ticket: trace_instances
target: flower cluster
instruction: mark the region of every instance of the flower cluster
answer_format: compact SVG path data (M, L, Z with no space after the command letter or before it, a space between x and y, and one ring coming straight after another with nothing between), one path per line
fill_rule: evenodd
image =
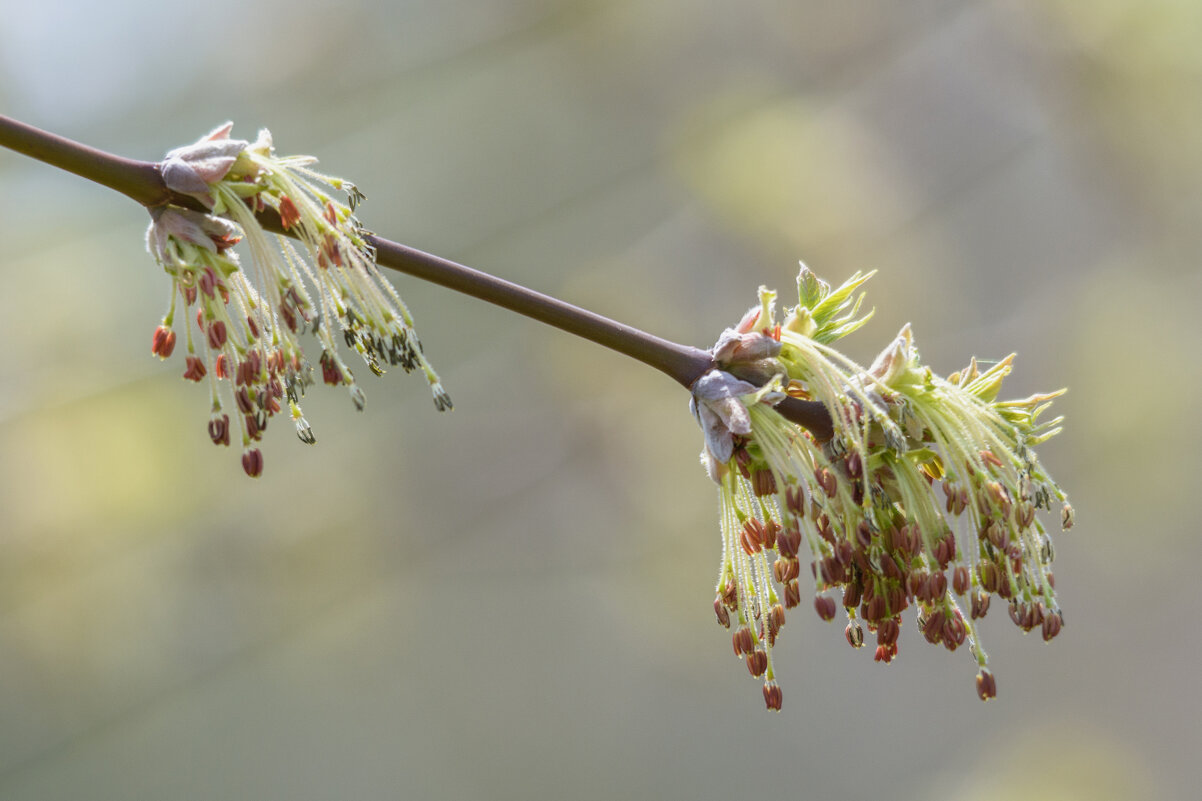
M760 288L760 301L735 328L726 330L712 350L716 366L694 384L691 407L706 437L702 463L719 488L724 551L713 605L720 625L734 627L733 648L755 678L763 678L766 706L779 710L783 696L775 678L772 651L788 610L801 604L802 542L816 586L813 606L822 620L834 620L841 605L847 617L846 640L856 649L874 634L876 660L887 664L896 656L903 611L914 606L921 636L952 651L966 645L977 665L976 686L981 699L993 698L997 688L976 628L995 596L1009 607L1009 616L1024 632L1039 628L1045 641L1055 637L1063 625L1052 573L1053 545L1036 511L1060 503L1060 524L1070 529L1074 514L1063 492L1041 466L1033 447L1059 432L1060 418L1041 423L1038 419L1060 392L998 402L1001 381L1011 370L1013 354L985 369L974 359L967 368L943 379L921 364L908 324L866 370L843 356L829 344L862 326L871 314L857 317L863 294L856 291L872 276L857 274L835 290L803 266L798 279L799 302L777 323L774 292ZM780 414L787 397L821 402L832 419L834 436L825 442Z
M192 145L169 152L159 168L167 188L200 200L208 213L170 205L153 208L146 247L172 280L168 312L152 336L152 352L164 360L172 354L177 340L176 314L181 304L186 349L184 378L199 383L207 380L212 400L207 432L215 444L229 446L235 429L241 440L243 469L253 478L261 474L264 457L257 446L269 421L286 407L302 442L313 444L316 439L299 406L302 395L315 382L313 365L304 353L300 337L310 331L322 351L318 360L323 383L346 387L356 408L362 410L366 398L339 352L334 325L348 348L356 351L375 375L383 374L385 365L424 372L439 410L451 409L450 399L424 355L410 315L394 288L378 273L373 249L352 210L363 197L354 184L312 171L312 158L275 156L270 133L263 129L254 143L229 138L229 122ZM278 214L282 227L296 239L266 233L255 215L269 208ZM248 271L233 248L244 240L250 258ZM347 205L333 198L326 189L345 192Z

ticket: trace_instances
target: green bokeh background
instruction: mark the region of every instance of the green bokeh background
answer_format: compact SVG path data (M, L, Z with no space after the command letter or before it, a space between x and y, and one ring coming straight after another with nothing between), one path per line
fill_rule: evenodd
M803 608L791 616L777 651L786 711L770 715L710 610L719 549L715 492L696 463L701 441L679 386L636 363L472 299L395 276L457 409L438 416L419 377L365 378L369 408L358 416L343 393L311 392L305 406L319 443L306 449L282 423L266 434L264 477L254 482L206 438L207 397L148 352L169 288L141 245L146 215L113 193L6 151L0 161L0 799L632 798L1189 799L1200 784L1198 570L1200 247L1202 243L1202 5L1193 0L744 2L499 0L155 3L3 2L0 110L119 154L152 160L230 117L243 138L269 126L281 153L311 153L367 191L362 217L377 232L571 300L670 339L706 347L753 302L760 283L791 292L798 257L833 282L870 268L875 320L845 344L864 363L909 320L927 361L946 374L976 356L1020 355L1006 390L1015 397L1066 385L1067 432L1045 447L1044 461L1074 498L1078 527L1058 539L1057 583L1069 625L1053 645L1021 635L998 610L983 625L1000 698L980 704L969 658L926 645L906 621L899 660L885 668Z

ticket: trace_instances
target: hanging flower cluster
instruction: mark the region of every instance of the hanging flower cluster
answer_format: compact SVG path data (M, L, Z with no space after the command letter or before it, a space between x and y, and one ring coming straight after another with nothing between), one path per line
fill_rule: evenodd
M173 353L177 339L176 314L182 304L182 326L186 349L184 378L199 383L207 381L212 401L207 431L215 444L229 446L233 435L241 438L243 469L254 478L264 469L259 443L270 420L286 408L303 443L316 441L299 405L302 395L315 382L313 366L303 349L300 337L310 331L321 351L318 363L324 384L346 387L356 408L363 410L365 397L339 352L335 325L347 347L357 352L374 374L383 374L385 365L424 372L439 410L451 409L451 401L422 351L411 316L391 284L381 276L375 264L375 254L352 210L363 197L354 184L312 171L313 157L277 157L268 130L262 130L254 143L228 138L233 123L227 123L192 145L170 151L159 169L168 188L201 201L208 213L168 205L154 208L147 236L147 249L172 279L168 312L152 336L152 352L164 360ZM293 238L266 233L254 214L272 208ZM250 256L247 270L233 246L244 239ZM326 189L344 192L347 205L333 198Z
M1041 466L1033 447L1059 432L1060 419L1037 421L1059 392L1012 401L997 401L1002 380L1011 370L1013 354L985 369L974 359L967 368L943 379L921 364L908 324L867 370L847 359L829 344L861 327L871 314L857 317L863 294L856 291L872 274L856 274L835 291L803 266L798 279L799 304L777 323L774 292L760 288L760 304L720 337L712 352L717 366L695 383L691 408L706 435L702 463L719 488L724 551L713 605L720 625L734 628L733 647L752 675L763 680L766 706L779 711L783 695L775 677L772 650L788 610L801 604L802 560L806 558L817 588L812 605L823 620L834 620L841 605L847 617L846 640L855 649L875 635L875 660L888 663L896 656L903 611L916 607L916 627L929 643L970 650L977 667L976 688L983 701L997 694L977 627L995 596L1009 607L1009 616L1024 632L1039 628L1045 641L1055 637L1063 624L1052 573L1053 545L1036 511L1059 503L1061 527L1071 528L1074 513L1063 492ZM826 442L785 418L775 407L788 397L820 401L832 417L834 436Z

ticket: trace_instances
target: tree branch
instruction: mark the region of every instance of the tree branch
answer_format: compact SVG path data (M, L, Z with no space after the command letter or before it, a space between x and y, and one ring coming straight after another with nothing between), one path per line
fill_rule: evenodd
M658 369L687 388L714 365L709 351L677 344L527 288L419 250L372 235L368 238L376 250L379 264L502 307L592 341ZM0 145L111 188L147 207L170 204L206 211L194 198L170 192L164 184L156 163L133 160L116 156L0 115ZM821 403L788 398L775 408L785 417L808 429L822 442L832 437L831 418ZM259 214L265 228L285 233L274 210Z

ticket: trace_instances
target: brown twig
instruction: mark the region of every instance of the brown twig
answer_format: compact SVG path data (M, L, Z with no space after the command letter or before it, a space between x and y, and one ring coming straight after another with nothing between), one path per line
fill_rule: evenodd
M714 365L709 351L674 343L549 296L431 254L374 235L369 237L377 252L379 264L502 307L576 335L633 358L663 372L687 388ZM0 115L0 145L111 188L147 207L172 204L203 210L195 199L170 192L164 184L156 163L122 158ZM776 407L785 417L810 430L822 442L832 436L831 418L821 403L788 398ZM283 231L273 210L260 214L266 228Z

